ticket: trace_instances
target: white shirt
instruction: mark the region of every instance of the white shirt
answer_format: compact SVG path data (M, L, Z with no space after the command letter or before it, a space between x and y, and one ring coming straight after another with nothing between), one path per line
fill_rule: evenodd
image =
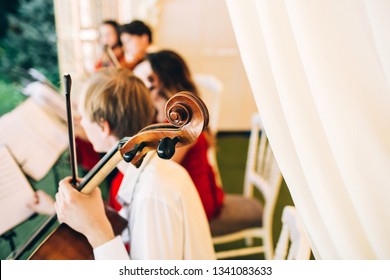
M215 259L215 255L208 222L201 201L194 185L187 171L181 166L173 161L160 159L154 152L149 152L139 170L132 165L127 169L118 194L119 198L125 202L120 214L128 220L128 228L122 234L123 240L130 242L130 259L204 259L208 260ZM94 249L95 259L124 259L129 258L122 240L118 237Z

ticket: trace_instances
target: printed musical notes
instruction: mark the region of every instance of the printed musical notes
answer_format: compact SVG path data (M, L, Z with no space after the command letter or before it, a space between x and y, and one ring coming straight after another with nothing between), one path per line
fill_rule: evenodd
M27 207L28 203L34 200L34 192L28 181L15 160L6 146L0 144L0 214L0 235L1 235L10 229L14 227L32 215L33 211Z

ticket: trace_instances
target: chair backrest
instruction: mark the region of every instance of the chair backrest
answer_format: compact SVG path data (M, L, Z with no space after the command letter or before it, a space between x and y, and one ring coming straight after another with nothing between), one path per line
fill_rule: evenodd
M309 242L301 221L297 212L294 206L285 206L283 210L282 217L282 229L276 246L274 260L309 260L310 258L311 250Z
M214 76L209 74L204 74L198 73L194 75L194 80L199 89L202 99L205 103L209 111L209 127L211 131L214 135L218 132L218 125L220 109L220 105L221 101L223 86L221 82Z
M244 183L244 196L253 198L255 189L259 191L263 199L263 217L264 239L265 255L266 259L272 259L273 255L273 247L272 228L274 212L282 180L282 175L275 159L271 148L259 114L255 113L252 117L252 126L250 136L247 159Z

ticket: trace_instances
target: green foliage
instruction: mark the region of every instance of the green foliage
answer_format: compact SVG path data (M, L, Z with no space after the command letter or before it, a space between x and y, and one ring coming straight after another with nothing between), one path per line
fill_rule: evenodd
M19 6L19 0L0 0L0 38L4 36L8 27L8 25L7 14L14 13L16 13L17 9Z
M26 99L26 96L24 96L16 85L4 82L5 81L0 80L0 116L10 111L15 108L15 107Z
M34 68L40 71L47 76L50 81L56 84L59 80L59 76L57 52L55 26L53 1L41 0L18 0L19 4L16 13L7 13L7 22L8 28L6 34L0 41L0 74L3 80L10 82L20 82L24 72L30 68Z

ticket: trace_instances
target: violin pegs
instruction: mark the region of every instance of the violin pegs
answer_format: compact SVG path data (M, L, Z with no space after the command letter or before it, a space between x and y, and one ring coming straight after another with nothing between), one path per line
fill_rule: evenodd
M136 151L132 150L129 152L124 154L123 157L124 161L127 161L125 162L130 163L135 156L136 155Z
M147 145L143 142L139 143L141 144L136 144L132 150L128 152L123 155L123 159L128 163L132 161L137 154L138 152L142 151L142 149Z
M168 137L164 137L166 138L161 139L157 148L157 153L160 158L165 159L171 159L175 152L175 146L179 141L179 137L175 137L172 139Z

